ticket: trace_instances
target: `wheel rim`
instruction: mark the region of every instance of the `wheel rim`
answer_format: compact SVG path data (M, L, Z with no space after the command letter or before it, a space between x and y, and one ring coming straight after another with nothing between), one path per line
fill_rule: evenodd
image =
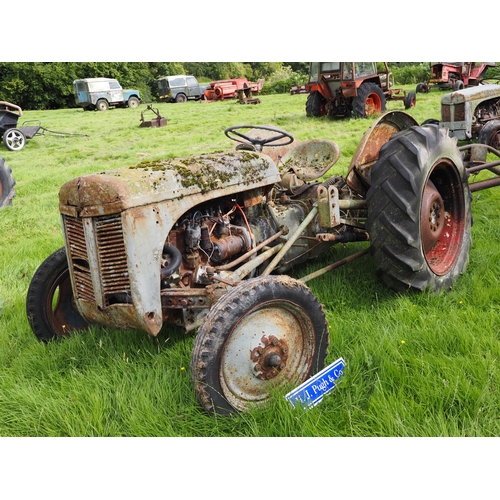
M301 308L290 302L282 300L273 300L261 304L243 316L230 333L221 354L219 377L224 396L231 405L238 410L246 410L251 403L258 403L268 398L270 389L287 385L293 382L301 382L309 372L314 354L314 328L308 314Z
M488 142L490 146L497 150L500 148L500 129L498 130L496 130L491 136Z
M380 113L382 109L382 103L381 99L379 95L375 93L370 93L367 97L365 103L365 113L367 117L371 115Z
M80 315L77 310L74 302L69 270L65 269L59 274L50 287L45 306L48 322L58 336L69 337L72 331L85 328L87 324Z
M459 175L455 165L447 159L443 159L433 167L423 192L421 212L421 235L423 252L430 269L437 275L445 275L454 265L460 253L465 225L465 205L463 192Z
M14 130L6 131L5 142L8 148L12 150L17 150L21 149L24 145L25 140L23 134L19 131Z

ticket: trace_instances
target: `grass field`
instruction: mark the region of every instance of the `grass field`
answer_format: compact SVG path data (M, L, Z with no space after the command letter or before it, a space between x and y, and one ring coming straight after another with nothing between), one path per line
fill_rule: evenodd
M242 105L234 101L210 103L154 104L168 121L166 128L139 128L142 106L138 109L112 109L106 112L84 112L78 108L49 111L27 111L20 120L38 120L47 130L77 134L62 136L47 133L29 140L23 151L10 152L1 144L0 152L13 171L17 194L11 207L0 210L0 436L274 437L471 436L493 437L500 434L499 400L500 382L500 299L499 295L500 247L499 193L493 189L473 195L473 243L468 270L449 293L397 295L377 280L370 256L307 283L325 307L331 335L327 364L342 356L347 364L341 384L312 411L293 410L279 393L269 406L230 418L210 417L197 405L190 381L189 366L193 337L173 327L166 328L154 339L139 331L119 331L97 327L62 342L41 343L32 334L25 315L25 297L32 275L43 260L63 244L58 208L58 190L63 183L79 175L133 165L145 159L165 158L233 148L234 144L222 133L226 127L241 124L269 124L282 127L301 141L320 137L338 142L342 156L330 173L344 174L357 145L372 120L349 120L311 119L305 117L305 95L262 96L260 105ZM417 106L408 112L420 123L427 118L439 118L440 91L418 96ZM307 273L367 246L361 243L334 247L329 254L301 269ZM390 101L387 109L403 109L402 101ZM145 120L155 117L145 112Z

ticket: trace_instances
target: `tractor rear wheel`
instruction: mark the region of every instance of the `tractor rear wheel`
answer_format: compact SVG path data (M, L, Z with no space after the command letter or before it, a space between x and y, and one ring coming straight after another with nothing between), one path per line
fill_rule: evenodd
M325 100L322 95L318 91L314 91L309 94L307 98L306 105L306 117L315 117L324 116L325 112Z
M16 183L12 175L12 171L10 167L6 164L4 159L0 156L0 209L6 206L11 205L12 200L15 196L15 191L14 187Z
M380 87L373 83L368 82L361 85L358 90L358 95L353 100L353 113L356 118L365 118L374 114L380 114L386 110L386 100L382 90Z
M429 92L429 88L427 84L425 83L418 83L416 87L416 92L419 93L427 93Z
M26 302L26 310L29 323L34 334L40 341L47 342L55 338L68 337L72 332L84 330L89 326L77 310L74 299L65 248L62 247L51 255L39 266L32 279L28 290Z
M322 306L307 286L287 276L275 276L271 275L249 279L236 286L219 300L211 309L195 340L191 363L191 375L197 399L207 412L226 415L264 404L270 399L272 391L277 388L293 388L323 368L328 344L328 328Z
M378 276L391 288L397 291L449 290L467 266L470 247L472 218L470 207L471 196L465 168L454 138L448 136L447 131L434 125L409 128L396 134L381 149L379 159L372 169L371 176L372 184L367 194L368 212L366 227L370 235L371 244L370 250L376 266Z
M500 120L491 120L483 127L479 133L478 139L479 143L487 145L492 147L498 150L500 149Z

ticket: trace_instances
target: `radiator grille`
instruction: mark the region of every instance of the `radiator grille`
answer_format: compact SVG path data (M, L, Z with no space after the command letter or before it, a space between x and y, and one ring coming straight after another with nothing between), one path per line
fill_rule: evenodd
M116 303L130 303L130 283L127 268L127 261L120 215L116 216L96 218L92 220L94 231L95 241L90 242L90 247L95 247L97 251L98 274L102 296L102 304L105 306ZM82 219L64 216L65 231L76 289L77 298L95 302L96 291L93 286L90 265L90 261L86 245L84 227Z
M77 298L91 301L95 301L94 292L90 272L89 260L86 247L84 231L82 219L77 219L72 217L64 216L64 222L66 237L68 244L68 248L76 289Z
M95 219L95 229L100 269L100 274L101 284L106 305L119 302L128 302L130 295L130 283L128 274L125 248L122 225L120 216Z
M442 105L441 108L441 118L443 122L450 122L451 120L451 115L450 106L448 105Z
M444 122L452 122L451 115L451 110L453 107L453 114L454 112L453 121L465 121L465 104L461 103L453 106L447 105L441 105L441 120Z
M455 121L465 121L465 104L460 103L462 104L455 105L454 110L454 117Z

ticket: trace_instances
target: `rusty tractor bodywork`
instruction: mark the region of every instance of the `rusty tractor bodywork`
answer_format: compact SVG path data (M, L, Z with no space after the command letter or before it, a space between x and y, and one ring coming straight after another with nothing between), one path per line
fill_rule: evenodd
M483 62L479 63L469 62L430 62L430 71L431 75L429 81L417 84L416 93L426 93L433 88L460 90L466 87L476 86L482 83L487 72L488 68L497 66L495 62Z
M28 290L26 308L31 329L41 341L65 337L96 323L118 329L140 329L155 337L165 323L181 325L187 332L197 330L191 361L191 375L198 402L210 413L230 414L267 402L273 388L301 383L323 367L329 339L326 318L322 306L306 285L308 281L371 252L379 277L394 291L448 290L466 268L471 241L470 191L496 184L499 179L469 186L469 172L493 167L480 158L488 146L471 145L461 152L456 141L435 124L420 126L405 112L396 111L384 114L367 130L353 157L346 176L326 175L339 157L339 147L329 139L298 142L287 132L271 126L236 126L225 129L226 136L239 143L231 150L176 159L154 160L118 170L78 177L61 186L59 201L65 246L52 254L38 267ZM367 247L296 280L286 275L289 271L331 249L336 244L370 241Z
M395 89L391 72L386 62L381 64L382 69L377 69L377 63L371 62L310 62L309 81L305 88L309 94L306 104L306 116L311 117L315 116L346 117L353 116L361 118L382 113L386 108L386 99L404 100L405 110L414 107L416 103L416 96L414 92L407 93L402 89Z

